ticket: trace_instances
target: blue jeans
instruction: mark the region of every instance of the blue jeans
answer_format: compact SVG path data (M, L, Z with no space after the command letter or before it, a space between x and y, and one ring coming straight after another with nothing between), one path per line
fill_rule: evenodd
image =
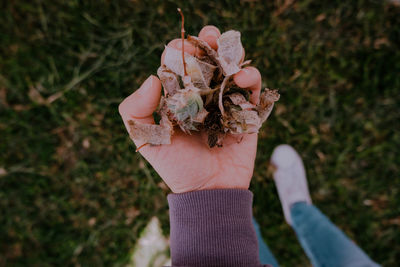
M310 205L304 202L299 202L292 205L291 210L291 215L293 226L301 245L309 258L313 266L318 267L343 267L345 266L358 267L381 266L374 262L351 240L324 215L313 205ZM277 261L262 238L258 224L253 220L259 244L260 261L264 264L269 264L275 267L278 266Z

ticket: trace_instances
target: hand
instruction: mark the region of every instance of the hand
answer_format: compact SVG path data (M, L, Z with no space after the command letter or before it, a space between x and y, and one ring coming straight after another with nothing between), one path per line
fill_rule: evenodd
M174 193L180 193L199 190L212 189L248 189L253 172L257 146L257 134L245 134L238 144L237 137L229 136L225 138L223 147L208 148L205 133L192 131L192 135L184 134L181 130L175 129L171 145L154 146L148 145L141 148L140 152L150 163ZM126 98L119 106L119 112L129 132L128 120L134 120L144 123L155 123L152 114L156 109L160 100L162 86L158 78L151 75L138 90ZM261 85L261 75L255 67L247 67L234 75L234 81L238 86L253 91L250 100L256 105L259 101ZM206 26L199 32L199 38L209 43L212 48L217 49L216 39L220 36L220 31L214 26ZM185 52L196 55L199 51L195 47L185 40ZM174 39L167 45L181 50L181 39ZM138 147L143 144L133 140Z

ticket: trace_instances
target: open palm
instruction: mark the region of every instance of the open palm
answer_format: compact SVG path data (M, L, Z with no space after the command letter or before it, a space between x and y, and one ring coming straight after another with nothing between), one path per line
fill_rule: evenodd
M205 133L199 132L194 132L190 135L184 133L176 128L170 145L152 146L145 146L139 151L153 167L174 193L178 193L208 189L237 188L248 189L253 172L257 146L257 134L247 134L240 136L229 136L224 139L223 147L208 148ZM150 76L137 91L125 99L120 105L119 110L125 124L127 126L127 121L132 119L143 123L155 123L152 114L159 102L161 94L161 84L158 78L154 76ZM261 87L261 75L255 67L247 67L234 76L234 81L239 87L246 88L252 91L251 100L255 105L258 101ZM216 40L220 34L218 29L213 26L206 26L199 32L199 37L210 44L216 50ZM185 42L185 51L192 54L199 53L190 43ZM167 45L181 50L181 39L175 39ZM133 140L137 146L143 145Z

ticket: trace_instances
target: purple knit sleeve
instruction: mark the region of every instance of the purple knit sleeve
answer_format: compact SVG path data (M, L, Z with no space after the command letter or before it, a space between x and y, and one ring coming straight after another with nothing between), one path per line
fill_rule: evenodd
M253 195L249 190L231 189L223 189L219 190L211 190L197 191L180 194L170 194L168 197L170 212L170 243L172 266L262 266L259 260L257 237L252 222L252 203Z

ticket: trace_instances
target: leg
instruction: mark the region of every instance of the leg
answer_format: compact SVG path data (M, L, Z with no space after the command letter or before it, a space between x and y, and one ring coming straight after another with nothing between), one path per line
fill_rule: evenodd
M349 266L353 267L370 266L380 266L375 263L340 230L312 204L311 198L309 193L305 171L303 163L297 152L291 147L287 145L279 145L274 151L271 158L271 162L276 168L274 175L274 179L287 223L293 227L306 253L314 266L334 267L338 266L343 267Z
M257 236L259 248L259 252L260 260L262 264L268 264L274 267L278 267L279 266L276 259L275 258L267 245L262 238L259 226L254 218L253 219L253 225L254 225Z
M314 206L304 202L296 202L291 207L292 226L295 231L300 242L306 253L314 266L350 266L355 267L380 266L375 263L351 240Z

